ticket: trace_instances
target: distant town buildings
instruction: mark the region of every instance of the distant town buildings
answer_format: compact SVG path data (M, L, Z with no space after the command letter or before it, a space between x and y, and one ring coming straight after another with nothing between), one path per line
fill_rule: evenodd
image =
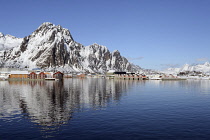
M209 79L209 76L205 75L202 75L202 74L198 72L194 72L193 74L181 73L178 75L167 74L159 73L142 74L130 72L124 72L112 70L109 70L106 74L88 73L68 73L66 74L59 71L55 72L45 72L40 70L42 69L36 69L25 71L27 70L7 69L0 69L0 80L47 80L61 80L64 78L102 78L113 79L132 80L177 80L196 79Z
M26 79L33 80L62 80L64 76L64 74L63 73L58 71L59 72L52 73L54 72L42 72L37 70L36 72L36 70L32 71L28 71L14 70L13 69L7 70L9 69L5 69L5 71L0 71L0 80L7 80L5 79L14 80L28 80ZM11 70L12 70L13 71L9 71Z

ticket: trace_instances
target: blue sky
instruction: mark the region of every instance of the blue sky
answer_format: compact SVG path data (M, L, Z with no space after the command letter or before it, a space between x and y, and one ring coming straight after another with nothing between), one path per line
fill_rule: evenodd
M119 50L123 56L127 57L131 62L144 68L155 69L162 69L167 67L180 66L187 63L191 64L196 63L203 63L210 60L210 0L58 0L1 0L0 3L1 7L0 18L0 32L13 35L17 37L23 37L30 34L44 22L50 22L63 27L69 29L75 41L76 41L86 46L95 43L106 46L110 51Z

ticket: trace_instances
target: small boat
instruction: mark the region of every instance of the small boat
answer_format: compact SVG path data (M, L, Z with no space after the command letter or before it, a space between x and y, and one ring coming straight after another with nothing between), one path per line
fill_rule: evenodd
M161 80L161 78L159 77L153 77L148 80Z
M150 77L149 75L149 80L161 80L161 76L159 75L151 75Z

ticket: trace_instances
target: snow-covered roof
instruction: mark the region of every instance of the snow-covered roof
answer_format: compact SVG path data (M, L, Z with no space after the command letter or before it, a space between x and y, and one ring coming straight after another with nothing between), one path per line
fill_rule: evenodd
M11 72L9 72L0 72L0 74L7 74Z
M29 72L27 71L11 71L10 74L29 74Z
M32 70L41 70L41 68L32 68Z
M114 70L110 70L106 73L114 73L116 71Z

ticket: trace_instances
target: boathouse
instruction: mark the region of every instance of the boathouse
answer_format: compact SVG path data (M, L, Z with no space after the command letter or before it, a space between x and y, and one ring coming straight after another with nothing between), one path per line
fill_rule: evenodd
M28 77L30 78L28 79L45 79L46 76L44 72L37 73L33 72L31 72Z
M29 75L28 71L11 71L9 77L10 78L24 79L30 78L28 77Z
M46 77L45 73L44 72L40 72L38 75L38 79L45 79Z
M63 79L64 74L59 71L53 74L53 78L61 80Z
M29 79L37 79L37 74L35 72L31 72L29 75Z

